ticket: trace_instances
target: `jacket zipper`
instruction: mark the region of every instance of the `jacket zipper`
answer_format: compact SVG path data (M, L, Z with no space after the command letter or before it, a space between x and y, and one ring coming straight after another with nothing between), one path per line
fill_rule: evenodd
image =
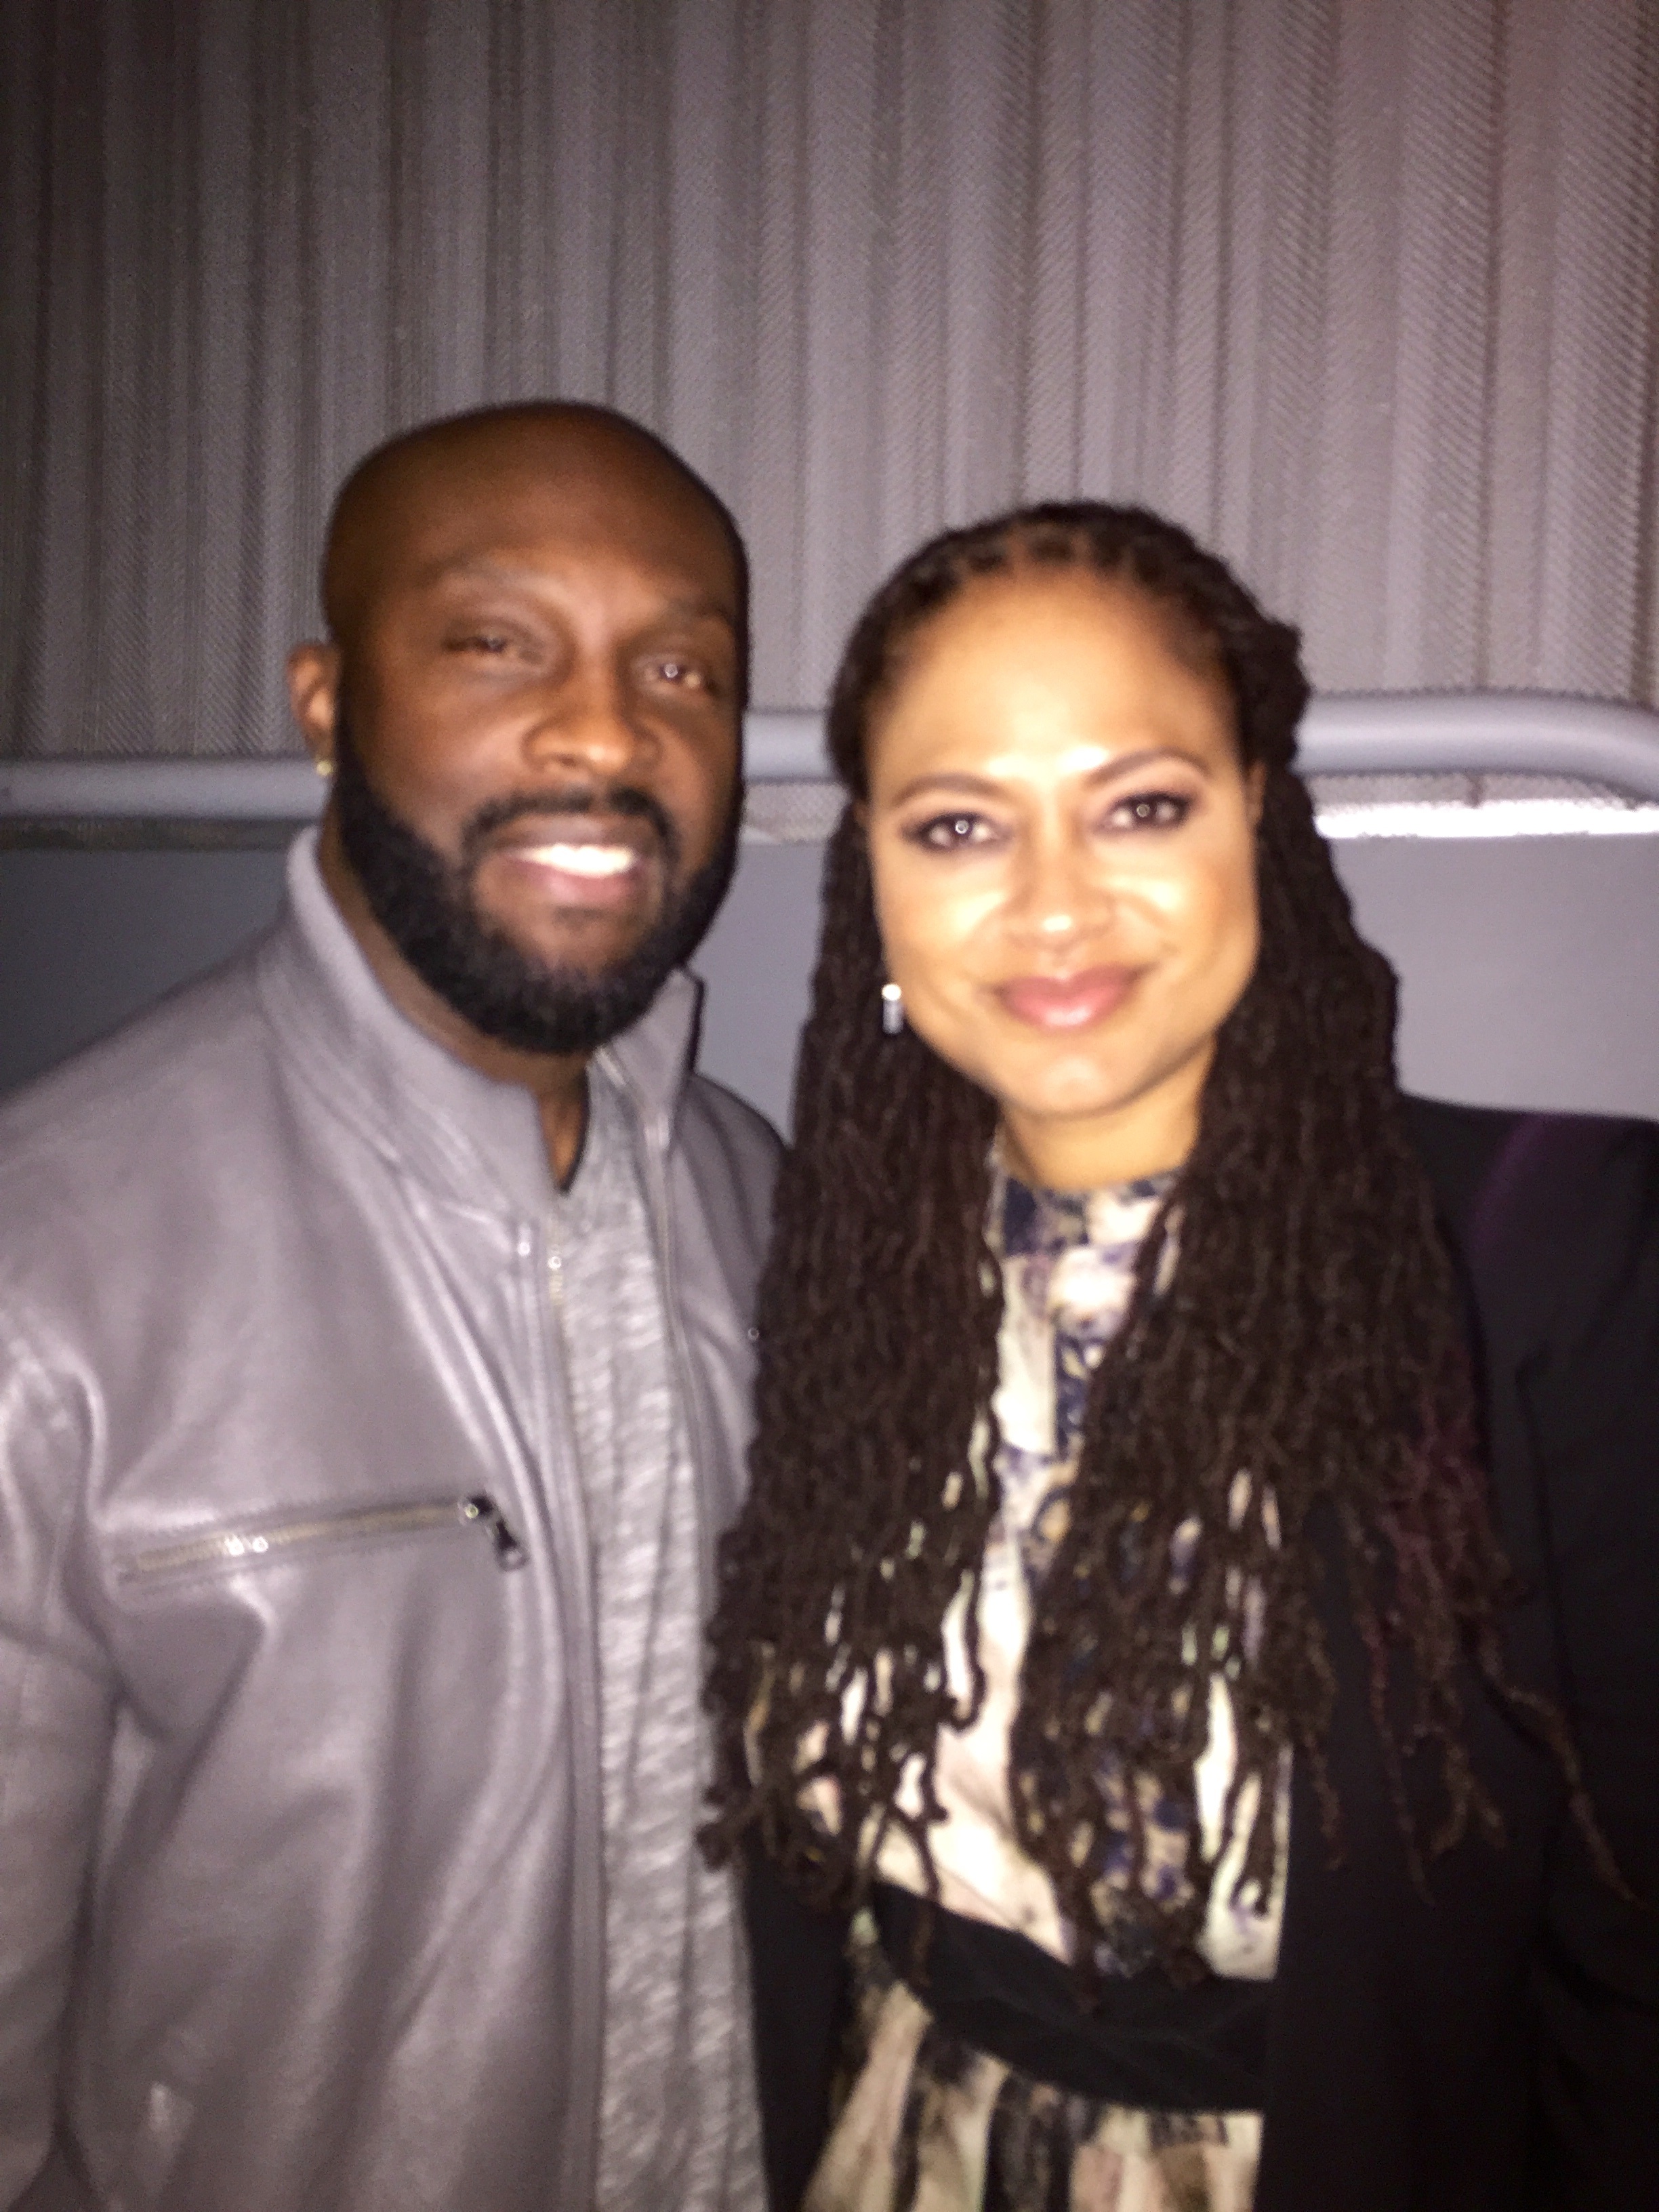
M524 1565L527 1554L495 1499L485 1492L447 1501L363 1509L342 1514L321 1515L266 1527L222 1530L131 1555L118 1568L118 1582L137 1582L207 1566L274 1557L311 1546L353 1538L400 1534L456 1525L482 1528L490 1536L497 1564L505 1572Z

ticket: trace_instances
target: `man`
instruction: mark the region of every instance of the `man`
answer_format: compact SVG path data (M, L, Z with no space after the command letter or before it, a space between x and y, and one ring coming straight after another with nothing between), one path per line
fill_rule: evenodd
M737 532L714 496L653 437L604 410L547 404L483 412L416 430L368 458L337 503L323 576L330 638L291 656L294 710L331 792L321 830L294 848L286 910L265 939L0 1111L0 2203L185 2212L536 2212L757 2207L762 2197L747 1995L731 1878L704 1867L693 1843L708 1778L697 1689L713 1545L741 1484L752 1292L776 1143L757 1115L689 1072L697 993L681 969L720 902L736 853L746 586Z

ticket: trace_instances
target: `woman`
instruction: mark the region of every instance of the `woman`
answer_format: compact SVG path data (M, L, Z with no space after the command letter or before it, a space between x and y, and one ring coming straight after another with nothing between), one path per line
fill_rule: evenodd
M775 2186L819 2212L871 2208L1637 2206L1659 2203L1659 1919L1632 1893L1659 1893L1659 1133L1643 1126L1513 1117L1404 1101L1393 1076L1394 976L1358 936L1291 763L1306 690L1294 637L1180 531L1142 512L1085 504L1028 509L939 539L904 563L859 623L832 696L830 745L852 801L829 856L823 940L767 1278L751 1500L725 1546L710 1696L728 1751L714 1843L747 1835ZM822 2145L833 2013L851 1977L836 2096Z

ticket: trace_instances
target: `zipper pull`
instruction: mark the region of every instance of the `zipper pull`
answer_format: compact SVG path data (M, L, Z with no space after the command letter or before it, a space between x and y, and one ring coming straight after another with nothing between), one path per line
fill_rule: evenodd
M527 1554L497 1504L488 1493L480 1493L459 1500L457 1510L461 1521L479 1525L488 1531L493 1542L498 1565L504 1571L517 1569L526 1564Z

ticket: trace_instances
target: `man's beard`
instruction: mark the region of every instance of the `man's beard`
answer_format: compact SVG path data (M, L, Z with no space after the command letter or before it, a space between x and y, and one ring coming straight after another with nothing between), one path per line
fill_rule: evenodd
M476 1031L519 1050L558 1055L587 1054L641 1018L673 969L688 959L704 936L729 884L737 859L740 800L737 797L714 854L687 880L680 880L681 843L675 823L656 799L635 787L583 785L505 797L478 810L465 826L459 863L452 863L382 800L369 782L341 714L336 731L333 799L342 848L374 916L415 973ZM574 815L623 816L649 823L659 844L664 891L662 909L634 950L607 969L551 964L525 952L480 911L474 896L475 872L489 835L520 819Z

